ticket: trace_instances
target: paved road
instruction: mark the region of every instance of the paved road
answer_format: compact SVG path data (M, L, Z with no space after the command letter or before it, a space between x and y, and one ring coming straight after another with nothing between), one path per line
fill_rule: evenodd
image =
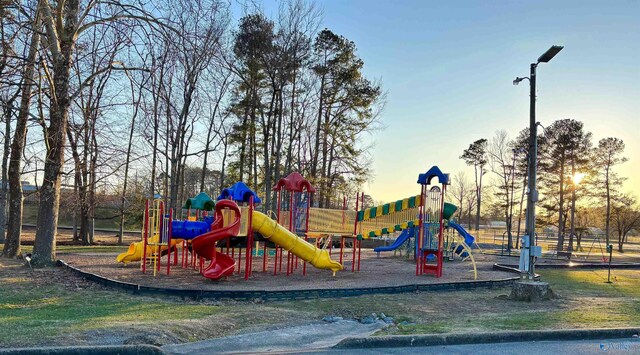
M465 355L469 354L482 355L557 354L640 354L640 339L617 339L600 341L596 340L572 341L529 342L515 343L483 344L459 345L426 347L404 348L353 349L328 349L305 352L305 354L399 354L403 355L410 354L432 354Z

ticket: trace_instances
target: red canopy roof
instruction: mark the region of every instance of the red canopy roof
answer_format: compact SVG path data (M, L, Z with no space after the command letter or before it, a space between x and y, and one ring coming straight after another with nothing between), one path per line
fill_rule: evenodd
M273 188L274 191L279 191L284 188L285 190L295 192L300 192L305 191L312 193L316 191L312 186L309 181L305 179L302 175L297 172L293 172L286 177L279 180Z

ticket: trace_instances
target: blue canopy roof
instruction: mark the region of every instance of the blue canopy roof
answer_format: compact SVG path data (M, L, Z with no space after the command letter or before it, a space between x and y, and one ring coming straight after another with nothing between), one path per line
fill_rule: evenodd
M439 182L444 185L449 184L449 174L444 173L436 166L432 166L427 172L423 174L419 174L417 183L424 185L430 185L432 177L437 177Z
M261 203L261 200L255 192L250 189L247 185L240 181L230 187L223 189L217 200L221 200L230 198L234 201L243 202L249 202L250 197L253 196L254 201L255 205Z

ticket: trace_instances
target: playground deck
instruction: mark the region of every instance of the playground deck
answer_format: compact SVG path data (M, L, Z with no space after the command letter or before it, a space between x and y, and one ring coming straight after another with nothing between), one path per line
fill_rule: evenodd
M58 257L70 265L85 271L115 280L149 286L188 289L221 290L290 290L377 287L413 284L430 284L463 281L474 281L471 263L458 261L444 263L444 276L438 279L431 275L415 276L415 262L397 256L393 258L393 253L384 253L379 257L370 249L363 249L360 272L351 272L351 261L344 262L345 270L341 271L333 278L331 271L315 269L312 265L307 265L307 276L302 276L302 262L293 274L286 276L286 253L281 273L273 276L273 258L271 258L267 272L262 272L262 257L254 257L253 274L248 281L244 281L244 272L219 281L213 281L205 278L192 268L184 269L179 266L172 267L170 275L166 275L164 267L156 278L150 273L142 274L139 269L139 263L132 263L126 266L113 263L117 254L113 253L59 253ZM513 277L511 273L493 270L492 266L498 259L493 256L477 254L476 259L478 266L478 280L492 280ZM332 256L334 260L338 260L339 256L335 251ZM345 259L350 260L351 254L345 253Z

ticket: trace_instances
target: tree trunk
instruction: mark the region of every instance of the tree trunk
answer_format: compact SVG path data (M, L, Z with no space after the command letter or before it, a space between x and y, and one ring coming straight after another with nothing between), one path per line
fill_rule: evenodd
M319 197L320 208L326 207L325 206L326 197L328 192L327 181L329 172L327 170L327 165L329 157L329 149L328 142L330 134L330 120L332 107L330 102L324 114L325 115L322 132L322 162L320 174L320 199Z
M563 211L564 203L564 169L565 157L563 152L561 156L560 176L559 197L559 207L558 212L559 210L558 223L558 232L557 251L562 251L564 247L564 224L563 217L564 209Z
M267 117L267 121L264 120L264 114L262 114L263 145L264 183L264 203L269 209L271 205L271 190L272 180L271 182L272 174L272 167L271 161L270 148L274 149L274 142L270 142L271 134L275 132L271 132L271 126L274 115L274 108L277 94L277 90L274 85L272 88L272 94L269 106L269 111Z
M58 34L58 38L50 38L50 42L58 40L60 44L60 53L54 53L53 60L53 85L55 96L51 96L50 113L50 123L45 135L45 140L47 147L43 180L40 192L37 227L32 258L32 265L43 266L51 265L55 259L55 250L59 208L61 177L64 160L65 136L68 120L68 110L71 102L69 93L70 71L72 63L72 54L75 38L74 34L77 27L79 0L70 0L65 4L64 11L65 21L63 31ZM53 27L53 18L48 18L48 28Z
M274 176L274 181L276 182L280 179L281 175L281 163L282 153L283 136L282 127L284 110L283 109L284 104L283 93L284 88L281 86L279 93L279 105L277 127L274 133L276 137L275 149ZM269 209L275 210L275 199L272 199L272 203ZM271 194L272 192L270 187L267 193Z
M54 67L54 80L57 96L57 102L53 101L51 105L50 124L46 134L46 139L48 147L44 169L44 177L40 192L37 227L32 260L35 266L49 266L55 261L55 254L56 236L58 221L60 193L61 176L64 159L65 133L67 123L69 106L68 85L70 61L66 63L57 63Z
M256 112L258 103L258 99L257 92L254 92L254 98L251 117L251 127L250 144L251 156L252 164L251 162L252 172L252 182L253 190L256 191L258 190L258 163L257 159L258 151L256 140Z
M239 181L245 181L244 178L245 165L246 153L247 140L248 132L247 133L248 128L247 125L249 113L249 108L248 104L245 104L244 114L241 126L242 132L239 161ZM248 96L248 93L244 94Z
M476 223L475 227L476 231L479 231L480 223L481 203L482 187L483 167L481 164L480 166L479 179L478 177L479 182L477 186L477 192L476 190L477 196L476 217Z
M120 218L118 238L118 245L122 244L123 240L123 236L125 219L125 207L127 188L129 168L130 158L132 147L132 143L135 126L136 119L139 107L140 101L138 100L133 113L130 127L129 138L125 160L123 188L121 197L120 214ZM132 99L134 95L133 83L131 83L132 95ZM141 92L139 97L140 99Z
M12 258L16 256L20 253L21 232L23 209L23 192L21 182L21 162L26 141L27 125L31 101L32 86L35 74L36 57L40 43L40 16L36 14L36 19L33 28L38 30L33 31L24 73L21 91L21 101L11 148L9 167L9 194L8 233L4 243L3 256Z
M79 180L77 176L77 174L75 174L74 179L74 195L73 218L73 242L77 242L79 240L78 227L78 214L79 196L79 192L78 188Z
M287 150L287 156L285 164L285 175L291 173L292 169L293 149L294 139L293 140L294 132L295 102L296 92L296 88L297 70L293 72L292 83L292 89L290 105L290 111L289 134L288 133L289 139Z
M622 233L620 232L618 232L618 252L623 253L624 251L624 238Z
M150 183L150 196L147 198L152 200L152 202L155 197L156 192L155 188L157 171L158 137L159 131L159 120L160 88L160 83L154 83L154 86L157 86L157 92L154 91L153 98L153 132L152 155L151 180ZM158 81L162 82L163 75L164 71L164 66L162 66L160 70L160 77Z
M83 174L82 163L79 156L76 142L68 125L67 127L67 134L74 162L74 193L75 203L73 207L74 229L74 241L81 240L79 239L85 240L84 229L80 227L80 234L77 230L77 226L78 210L81 219L84 218L82 207L85 200L85 195L81 189L84 185L82 180ZM83 233L82 238L79 236Z
M225 186L225 181L226 175L225 177L226 169L226 160L228 152L228 137L225 136L223 139L223 145L224 143L223 151L223 155L221 165L220 188L224 188Z
M606 208L605 227L605 231L606 245L608 246L610 243L610 228L611 206L610 186L609 177L609 170L610 164L607 164L606 169L605 183L606 191Z
M200 190L205 192L205 181L207 170L208 161L208 157L211 140L211 135L213 128L213 117L210 121L205 143L204 154L201 174L200 181ZM214 112L212 116L215 117L215 112L217 108L217 104L215 110L214 108Z
M573 251L573 245L575 229L575 214L576 192L576 183L572 179L572 187L571 198L572 196L571 206L570 227L570 231L568 251L571 252ZM573 155L574 153L572 152L572 158L571 165L572 177L575 177L575 158Z
M6 228L8 184L8 165L11 141L11 123L13 100L9 100L4 108L3 113L5 121L4 143L2 161L2 172L0 192L0 243L5 243Z
M320 94L318 108L318 113L316 129L315 135L314 150L311 154L312 158L311 165L311 177L317 180L317 169L319 152L320 142L320 138L322 122L324 99L325 74L323 74L321 78L320 90Z

